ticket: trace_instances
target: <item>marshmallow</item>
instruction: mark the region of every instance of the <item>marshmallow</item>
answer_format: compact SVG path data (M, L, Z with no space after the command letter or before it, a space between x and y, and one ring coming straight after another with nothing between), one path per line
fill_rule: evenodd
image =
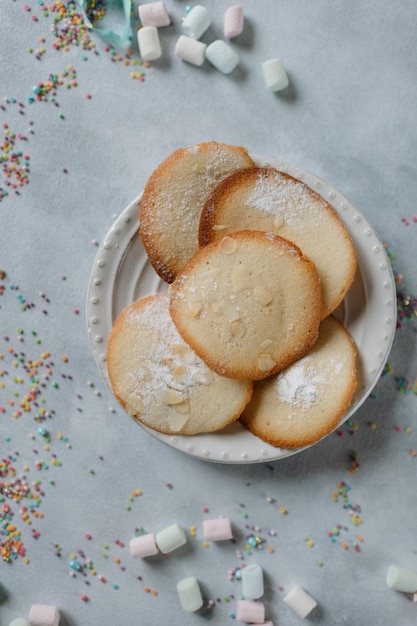
M240 60L238 54L222 40L216 40L207 47L206 52L206 57L214 67L224 74L228 74L234 70L239 63Z
M155 538L156 544L161 552L164 554L168 554L185 544L187 542L187 538L183 529L177 524L173 524L158 533L157 533Z
M280 91L288 87L289 81L287 74L280 58L276 58L265 61L262 65L262 67L265 83L268 89L274 92Z
M58 626L60 619L60 615L58 610L56 607L48 605L35 604L31 606L28 618L29 624L31 626Z
M211 18L207 9L203 6L199 5L195 5L187 14L182 23L182 29L184 34L195 39L199 39L209 27L211 23Z
M133 558L142 558L157 554L158 552L158 548L155 541L155 535L151 533L146 534L135 537L130 540L129 545L130 551Z
M151 61L161 57L162 53L158 31L156 27L152 26L146 26L141 28L137 32L137 37L140 54L143 61Z
M139 16L142 26L147 26L162 27L170 25L171 21L163 2L154 2L150 3L139 5L138 10Z
M387 572L386 582L387 586L395 590L407 593L415 593L417 590L417 574L414 570L394 565L390 565Z
M203 601L198 581L192 576L180 580L177 584L177 589L182 607L185 611L194 612L200 609L203 605Z
M229 39L234 38L238 36L242 33L244 26L244 17L243 8L240 4L227 8L224 15L224 36Z
M207 45L191 37L182 34L177 41L175 51L176 56L188 62L197 66L201 66L205 60L205 53Z
M29 626L29 623L26 619L22 618L16 618L8 625L11 626Z
M261 598L264 593L264 584L262 568L256 564L253 564L245 566L241 571L242 593L244 598L253 600Z
M266 621L261 624L256 624L256 626L274 626L273 622L269 620L267 621ZM250 624L252 625L248 625L251 626L255 626L254 624Z
M317 602L306 592L300 587L296 585L283 599L283 600L299 617L304 618L308 616L311 612L317 605Z
M217 518L219 519L205 520L203 522L203 527L204 539L210 541L219 541L231 539L233 538L230 520L226 518Z
M258 624L263 624L265 620L265 608L264 604L258 601L244 600L240 600L237 602L236 615L236 620L242 622Z

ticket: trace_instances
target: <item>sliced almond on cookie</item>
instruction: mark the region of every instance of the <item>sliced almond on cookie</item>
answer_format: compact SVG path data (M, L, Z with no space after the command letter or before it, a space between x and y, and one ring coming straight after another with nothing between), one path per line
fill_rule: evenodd
M226 236L220 241L219 247L220 251L224 254L232 254L237 250L238 244L236 240L230 237Z
M171 406L177 413L185 414L189 412L190 408L189 403L186 399L182 402Z
M266 372L272 370L276 365L276 363L272 358L270 354L259 354L257 361L257 365L259 370L263 372Z
M241 319L237 319L232 322L231 327L231 335L233 339L239 339L243 337L246 333L246 328L242 320Z
M169 406L179 404L185 401L182 395L178 392L174 390L170 389L168 390L164 390L161 394L161 398L163 402Z
M256 286L253 291L253 296L256 302L262 305L262 306L266 306L272 302L273 296L272 292L268 289L264 287L260 286Z
M187 298L182 300L177 300L175 303L176 308L182 313L189 317L197 317L201 311L202 306L200 302L190 302Z

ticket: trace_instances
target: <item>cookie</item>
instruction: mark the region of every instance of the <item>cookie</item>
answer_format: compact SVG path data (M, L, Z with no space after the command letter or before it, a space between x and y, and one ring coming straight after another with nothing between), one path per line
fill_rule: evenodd
M302 356L314 343L318 335L321 307L320 281L314 264L293 244L275 234L255 231L240 231L231 234L199 250L186 265L169 288L171 316L181 336L207 364L220 375L236 379L259 380L276 372Z
M250 398L252 390L252 382L231 380L221 377L211 371L181 338L172 322L168 308L169 298L167 294L157 294L142 298L125 308L115 322L110 333L107 350L107 361L108 373L112 389L117 399L129 414L151 429L168 434L194 435L221 429L239 417Z
M225 235L238 230L261 230L274 232L296 244L315 264L320 277L322 289L322 306L321 319L327 317L340 304L353 281L357 264L355 251L349 233L334 209L318 194L302 182L271 167L264 168L256 167L233 173L222 181L213 191L206 201L200 218L199 235L199 243L201 247L219 239Z
M159 165L147 181L140 203L139 214L139 231L145 250L154 269L165 282L171 283L188 260L198 249L198 232L200 216L206 198L217 184L226 176L238 169L253 166L253 161L245 148L218 143L213 141L178 149Z
M305 356L276 375L255 384L252 398L242 415L240 421L254 435L274 446L286 448L297 448L315 443L334 430L350 405L356 386L356 365L357 349L348 332L336 318L330 316L321 322L319 336L314 346Z

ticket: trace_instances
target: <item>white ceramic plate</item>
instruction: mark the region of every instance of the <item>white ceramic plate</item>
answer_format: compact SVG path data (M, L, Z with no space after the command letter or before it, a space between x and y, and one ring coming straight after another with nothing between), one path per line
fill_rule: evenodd
M271 166L305 182L332 205L350 232L357 253L358 270L353 284L336 314L352 336L358 348L358 385L350 408L343 417L339 425L351 417L369 395L379 379L389 354L394 336L396 324L396 291L392 270L383 245L378 236L362 214L339 192L326 182L310 173L275 159L251 155L256 163L263 166ZM165 291L167 286L154 271L148 260L138 235L138 207L142 196L138 196L115 221L98 250L89 282L87 301L87 326L92 351L98 366L105 380L109 384L105 355L108 336L114 321L124 307L143 296L157 292ZM209 461L228 463L253 463L277 460L294 454L304 449L290 450L277 448L265 443L244 429L238 421L220 432L190 437L163 435L142 426L150 434L162 442L189 455Z

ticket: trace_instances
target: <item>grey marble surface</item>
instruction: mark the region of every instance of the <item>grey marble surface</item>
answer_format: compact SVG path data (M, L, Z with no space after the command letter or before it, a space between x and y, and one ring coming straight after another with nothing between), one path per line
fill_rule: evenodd
M211 140L246 146L251 153L278 158L319 175L340 190L370 221L388 248L403 311L406 295L416 298L417 156L416 6L414 2L297 0L245 0L245 32L231 43L242 61L232 75L224 76L206 63L201 69L182 62L173 53L186 3L174 0L165 1L173 23L160 32L163 56L148 67L132 64L139 59L134 40L127 65L125 48L109 51L100 36L90 35L96 47L85 50L74 42L58 50L55 29L66 25L55 4L45 10L36 0L3 0L0 10L0 117L2 121L0 229L0 355L0 456L2 460L1 544L21 542L26 554L0 564L0 580L6 592L0 607L0 623L7 626L15 617L26 617L32 603L58 605L64 626L117 626L167 623L184 626L208 620L217 625L231 624L241 586L234 573L245 563L259 563L264 570L266 616L276 624L296 625L301 621L282 600L296 583L318 600L318 610L306 621L328 626L415 624L417 607L410 597L387 588L384 577L391 562L417 569L415 480L417 463L416 384L417 372L416 321L410 306L396 334L386 375L351 421L311 449L282 461L245 465L219 465L191 458L155 440L124 414L102 380L90 350L85 321L86 291L98 246L118 215L138 195L154 168L176 148ZM139 527L153 533L175 522L187 529L188 544L167 558L132 561L127 545ZM206 600L214 600L214 607L194 615L181 611L175 587L178 580L192 574L199 580ZM236 543L203 545L202 520L223 515L232 521ZM273 94L264 87L261 63L281 56L291 81L287 91ZM229 2L207 1L213 24L203 38L207 43L222 36L222 19ZM45 89L52 74L63 81L38 101L32 88ZM76 553L81 572L70 568L71 555ZM4 483L13 484L17 492L11 497ZM259 538L256 547L247 547L250 536ZM67 32L76 26L66 17ZM29 183L17 185L26 174Z

